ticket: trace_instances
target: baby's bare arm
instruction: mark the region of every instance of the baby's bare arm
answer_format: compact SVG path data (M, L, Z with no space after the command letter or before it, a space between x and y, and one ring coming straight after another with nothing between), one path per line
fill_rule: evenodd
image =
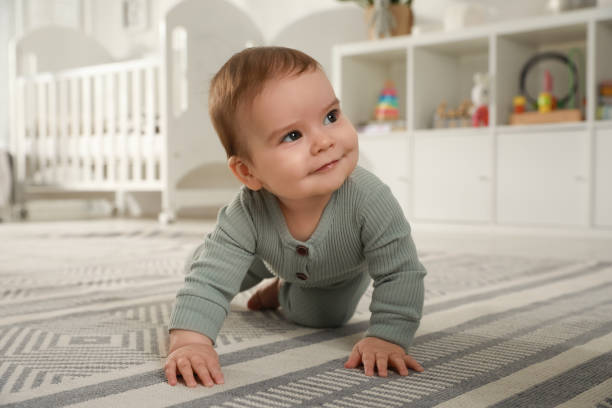
M221 370L217 353L214 349L212 340L206 336L192 331L175 329L170 332L170 353L167 358L165 366L165 373L169 384L173 386L177 384L177 368L188 387L195 387L197 383L194 376L195 372L205 386L211 387L215 384L224 384L224 379Z
M366 337L358 342L354 347L348 360L345 364L345 368L355 368L362 362L366 376L373 376L375 366L380 377L386 377L388 373L388 363L402 376L409 375L408 367L419 372L424 371L423 367L412 357L406 353L402 347L393 343L374 337Z

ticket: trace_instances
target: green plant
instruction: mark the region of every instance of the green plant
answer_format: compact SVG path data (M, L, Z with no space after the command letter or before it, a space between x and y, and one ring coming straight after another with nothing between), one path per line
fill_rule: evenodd
M374 0L338 0L341 1L353 1L357 3L363 7L371 6L374 4ZM413 0L390 0L391 5L392 4L404 4L410 6L413 2Z

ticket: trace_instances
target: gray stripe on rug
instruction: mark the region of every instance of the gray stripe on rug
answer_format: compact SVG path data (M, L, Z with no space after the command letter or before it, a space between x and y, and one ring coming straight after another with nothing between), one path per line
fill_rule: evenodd
M599 262L591 266L580 269L561 275L553 277L547 277L543 279L494 290L476 295L472 295L428 306L424 305L424 313L431 313L452 308L467 303L483 300L490 299L496 296L506 294L512 291L518 291L544 285L558 281L597 272L604 268L612 266L612 262Z
M512 397L491 406L491 408L504 408L536 406L539 408L545 408L554 407L573 398L582 393L611 378L612 378L612 352L610 352L594 358L584 363L572 368L571 370L530 388Z

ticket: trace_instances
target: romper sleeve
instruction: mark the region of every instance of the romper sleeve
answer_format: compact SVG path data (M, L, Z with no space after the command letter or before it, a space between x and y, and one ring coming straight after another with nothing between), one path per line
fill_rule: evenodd
M377 337L397 344L407 350L413 339L421 318L424 299L424 277L427 272L418 259L415 246L411 236L411 229L398 202L385 184L380 183L377 189L369 194L361 209L361 236L369 273L373 280L373 292L370 307L371 314L370 323L366 336Z
M209 337L214 343L226 316L229 312L230 302L237 293L246 274L253 261L256 248L256 230L247 204L249 192L245 189L229 204L220 210L215 228L205 239L195 252L193 258L188 260L187 271L184 287L178 291L174 308L170 320L169 329L183 329L199 332Z

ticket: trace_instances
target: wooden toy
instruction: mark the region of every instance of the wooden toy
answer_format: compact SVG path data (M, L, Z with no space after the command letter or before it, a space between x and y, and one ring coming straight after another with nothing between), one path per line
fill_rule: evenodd
M514 112L510 117L510 125L526 125L544 123L550 123L582 121L582 112L578 109L557 109L557 107L562 108L566 108L576 97L578 89L578 72L576 64L564 54L550 51L537 54L528 60L521 70L519 84L521 96L537 111L533 112L525 112L526 107L521 107L522 100L515 98L514 108ZM549 71L545 71L543 91L539 95L537 100L530 96L526 89L526 77L530 69L543 60L550 60L550 59L558 61L564 64L568 67L570 75L570 89L566 95L558 100L552 94L552 87L553 81Z
M513 102L514 109L514 113L520 114L525 112L526 99L523 95L519 95L514 97Z
M447 109L447 101L442 101L438 106L434 115L433 127L437 129L444 128L448 128L471 127L471 116L470 111L472 107L472 102L468 99L464 99L457 109Z

